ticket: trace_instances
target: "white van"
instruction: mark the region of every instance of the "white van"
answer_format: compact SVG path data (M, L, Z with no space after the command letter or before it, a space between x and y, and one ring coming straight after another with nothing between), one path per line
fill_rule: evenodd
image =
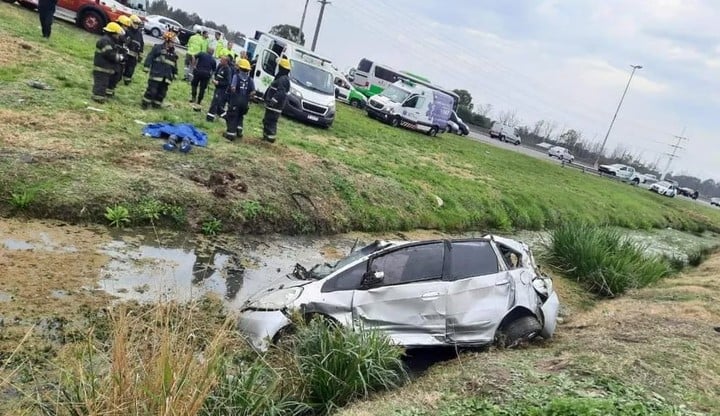
M491 138L496 138L502 141L508 142L517 145L521 144L521 139L516 133L514 128L508 126L496 121L492 125L489 134Z
M400 80L388 86L382 93L370 97L366 108L368 116L378 119L397 127L403 127L423 132L431 136L436 136L440 131L445 131L453 110L453 97L441 91L430 88L424 85L405 80Z
M273 80L277 69L280 56L286 56L292 62L292 69L290 73L291 88L288 97L288 102L284 109L283 113L290 117L325 127L329 127L333 124L336 111L334 78L334 70L329 59L319 56L288 40L262 32L256 31L255 38L257 44L255 52L254 79L255 86L259 96L263 95Z

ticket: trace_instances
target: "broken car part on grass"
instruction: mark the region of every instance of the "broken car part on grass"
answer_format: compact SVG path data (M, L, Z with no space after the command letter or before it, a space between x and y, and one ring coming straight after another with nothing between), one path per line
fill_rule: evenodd
M306 317L320 316L354 328L377 329L386 333L395 343L408 347L421 347L447 345L477 346L499 341L507 347L538 336L549 339L555 330L560 302L553 288L551 279L540 272L530 249L526 244L514 240L493 236L474 239L438 240L407 242L377 241L352 253L337 263L319 265L307 270L298 265L285 282L249 299L242 309L239 326L257 349L264 350L292 323L292 315L297 312Z

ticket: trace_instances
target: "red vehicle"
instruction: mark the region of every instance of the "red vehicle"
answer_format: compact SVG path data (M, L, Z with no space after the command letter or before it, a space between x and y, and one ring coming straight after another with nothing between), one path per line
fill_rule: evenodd
M109 22L114 21L121 15L130 15L135 14L143 17L147 8L147 0L140 0L132 1L124 0L120 1L110 0L58 0L55 17L64 20L74 23L86 30L95 33L100 33L105 25ZM17 0L19 4L30 9L36 9L38 4L38 0ZM14 3L16 0L2 0L8 3Z

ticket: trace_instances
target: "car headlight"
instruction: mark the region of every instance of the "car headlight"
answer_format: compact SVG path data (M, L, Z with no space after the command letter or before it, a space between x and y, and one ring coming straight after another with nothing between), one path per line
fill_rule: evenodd
M336 108L336 104L333 102L328 105L329 112L335 112Z
M290 94L300 99L304 98L303 97L301 91L293 87L291 87L290 90Z
M293 288L282 289L271 292L260 298L249 303L248 307L252 308L274 310L282 309L288 306L300 296L303 290L303 287L291 287Z

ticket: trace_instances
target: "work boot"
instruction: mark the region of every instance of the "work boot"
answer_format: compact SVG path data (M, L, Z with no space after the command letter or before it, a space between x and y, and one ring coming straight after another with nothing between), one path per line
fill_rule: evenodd
M189 103L195 103L196 98L195 97L191 97L189 101Z
M237 134L228 132L224 132L226 133L223 133L223 137L230 141L234 141L237 137Z
M130 85L132 81L131 79L128 79L124 80L124 85L128 86L129 85Z
M214 122L216 117L215 115L211 113L207 113L206 117L206 121L210 122Z
M96 96L92 96L91 98L94 102L102 104L106 103L106 98L104 97Z
M270 143L274 143L276 139L274 136L272 136L264 135L263 138L264 141L266 141Z

